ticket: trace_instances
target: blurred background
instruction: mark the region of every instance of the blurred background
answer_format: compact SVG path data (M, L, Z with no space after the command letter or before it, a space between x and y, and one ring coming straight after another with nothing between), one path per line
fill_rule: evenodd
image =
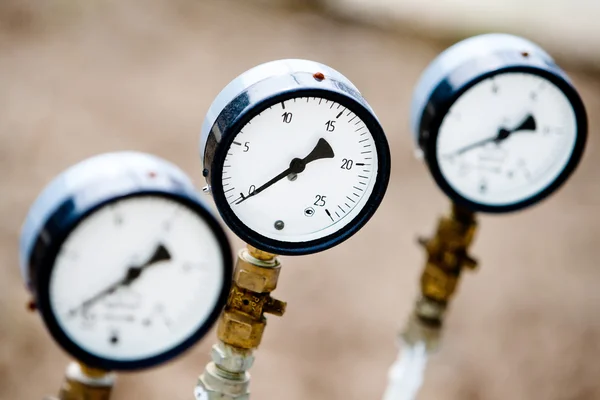
M393 155L392 179L381 209L361 232L341 246L321 254L298 258L286 257L276 297L289 302L285 317L271 317L252 374L253 399L380 399L385 388L387 370L397 355L396 335L413 305L424 255L415 242L416 235L433 233L438 217L449 205L413 152L408 127L408 111L413 87L423 69L445 46L470 35L496 30L523 35L545 47L568 71L586 103L590 119L590 139L583 162L569 183L550 199L526 211L503 217L483 216L473 252L481 262L478 272L465 274L448 318L442 349L431 360L420 399L490 400L575 400L600 399L600 249L600 159L596 127L600 121L600 3L593 0L498 0L494 1L454 0L126 0L0 0L0 400L33 400L57 392L69 357L53 343L37 314L25 311L28 298L18 270L18 235L27 210L44 185L65 168L91 155L114 150L142 150L165 158L181 166L200 187L203 183L197 145L204 114L220 89L240 73L260 63L281 58L307 58L331 65L353 81L376 111L388 135ZM184 356L156 370L121 375L113 399L189 399L215 337L214 332ZM232 237L236 248L243 245Z

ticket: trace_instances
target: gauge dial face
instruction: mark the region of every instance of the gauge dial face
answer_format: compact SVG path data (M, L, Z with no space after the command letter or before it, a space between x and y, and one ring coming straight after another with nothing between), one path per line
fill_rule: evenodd
M577 139L577 124L575 112L568 98L555 84L537 75L526 73L509 72L497 75L481 81L466 91L452 106L444 118L439 130L436 146L436 157L442 176L457 193L472 202L492 206L506 206L530 199L554 183L570 161Z
M166 198L145 196L122 199L100 209L90 215L72 231L62 246L54 265L49 284L50 307L59 326L75 345L94 356L118 362L133 362L161 355L179 345L202 328L218 303L224 284L224 261L221 247L210 226L196 213L183 204Z
M371 196L378 174L378 155L373 135L368 126L356 113L337 102L319 97L296 97L273 105L252 118L235 136L224 161L222 176L223 191L228 205L237 218L249 229L267 238L283 242L309 242L334 234L352 222L361 212Z

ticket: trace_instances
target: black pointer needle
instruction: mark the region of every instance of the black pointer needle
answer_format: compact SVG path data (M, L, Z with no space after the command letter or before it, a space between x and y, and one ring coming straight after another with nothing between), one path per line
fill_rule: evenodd
M239 204L251 197L258 194L279 181L291 174L298 174L304 171L308 163L321 159L329 158L333 158L334 154L333 150L329 144L325 139L320 138L313 150L303 159L295 158L290 162L290 166L284 171L258 188L235 204Z
M98 293L92 297L84 301L80 306L76 307L69 312L72 314L76 313L78 309L84 309L88 308L96 302L106 296L116 291L119 287L128 286L140 277L142 273L145 269L162 261L166 261L171 259L171 255L164 245L160 244L156 249L152 256L144 263L138 266L130 267L127 271L126 275L119 281L111 285L107 288Z
M505 140L513 134L513 133L521 131L536 131L536 122L533 115L529 114L521 123L520 125L515 128L511 130L504 128L500 128L495 136L482 140L466 146L456 151L448 156L453 156L462 154L470 150L484 145L491 142L499 143Z

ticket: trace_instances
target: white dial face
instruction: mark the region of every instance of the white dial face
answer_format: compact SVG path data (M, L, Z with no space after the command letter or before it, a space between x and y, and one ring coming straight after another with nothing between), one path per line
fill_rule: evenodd
M60 327L74 343L95 356L117 361L134 361L156 356L170 350L192 335L204 324L216 305L223 286L224 262L219 244L209 225L194 212L179 203L160 197L133 197L113 203L98 210L82 222L69 236L61 248L51 276L49 290L51 307Z
M472 202L494 206L510 205L533 197L553 183L566 166L571 157L576 142L577 126L574 110L564 93L554 84L539 76L525 73L504 73L482 81L465 92L453 105L441 124L437 141L437 159L443 176L454 190Z
M226 199L234 213L247 227L265 237L286 242L306 242L327 236L341 229L352 221L363 209L373 190L377 175L378 158L373 136L367 126L355 113L338 103L318 97L298 97L273 105L249 121L236 136L229 150L224 164L222 180Z

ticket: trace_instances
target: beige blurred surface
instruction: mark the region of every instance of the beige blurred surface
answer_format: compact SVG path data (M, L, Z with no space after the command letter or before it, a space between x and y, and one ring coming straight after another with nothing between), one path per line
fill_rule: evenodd
M30 204L47 182L69 165L100 152L130 149L149 152L177 163L202 186L200 161L196 150L200 126L208 106L220 89L239 73L261 62L287 57L315 59L340 70L355 83L376 110L389 136L393 158L392 180L380 211L358 235L332 251L300 258L286 257L276 296L289 302L284 318L271 318L252 373L253 399L381 399L388 369L396 355L395 335L411 307L423 258L414 240L417 234L429 234L447 203L420 163L413 156L407 120L411 90L424 66L442 49L434 44L334 22L319 16L260 9L243 2L222 1L150 0L89 2L4 0L0 5L0 310L0 400L35 400L58 389L68 358L52 341L37 315L25 312L27 297L18 272L17 250L19 229ZM592 133L583 163L571 181L551 199L530 210L506 217L483 217L473 253L482 261L479 272L466 275L450 314L442 350L432 358L420 399L588 400L600 398L600 248L600 151L595 130L600 118L600 78L571 73L587 105ZM191 399L197 375L203 370L214 337L213 333L191 351L163 368L121 376L113 399Z

